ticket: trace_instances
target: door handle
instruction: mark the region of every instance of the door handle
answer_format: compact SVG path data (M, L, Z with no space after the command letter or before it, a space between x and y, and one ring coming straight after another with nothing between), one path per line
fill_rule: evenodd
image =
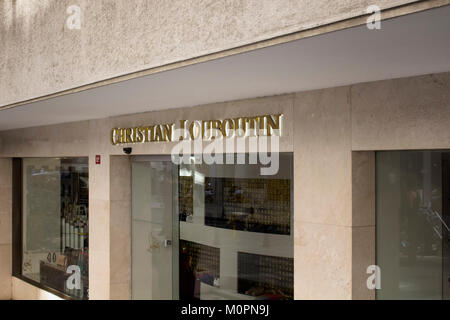
M165 241L164 239L164 247L167 247L165 248L172 246L172 240L170 240L166 239Z

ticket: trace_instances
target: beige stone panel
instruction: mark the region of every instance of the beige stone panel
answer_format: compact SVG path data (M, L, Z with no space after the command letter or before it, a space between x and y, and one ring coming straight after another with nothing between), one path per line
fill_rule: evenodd
M89 285L90 299L96 300L101 299L109 299L110 265L109 266L110 256L110 221L109 217L110 211L110 204L108 200L90 199L89 209L90 213L89 218Z
M110 299L113 300L131 300L131 288L130 283L111 283L111 294Z
M110 201L116 200L129 201L131 200L131 168L130 157L126 156L112 156L110 159Z
M108 251L99 251L94 249L90 249L89 254L89 300L108 300L110 297L110 268L109 270L110 252Z
M47 291L38 288L21 280L17 278L13 277L12 280L12 296L13 300L63 300L63 299Z
M0 215L11 215L12 205L12 190L11 186L7 187L0 187Z
M0 244L0 300L7 300L11 299L12 292L11 285L12 287L11 280L12 276L11 272L12 258L12 251L11 244Z
M398 79L360 84L352 86L351 100L352 104L352 142L353 150L419 149L435 149L439 148L446 149L450 148L450 96L450 73L441 73L416 77Z
M101 153L89 154L89 199L95 199L100 200L109 201L110 197L110 158L108 154ZM101 163L96 165L95 159L96 155L100 155L101 159ZM90 202L90 206L92 205Z
M12 242L12 215L10 214L0 214L0 245L5 244L11 244Z
M111 201L111 211L110 224L111 236L110 253L111 283L131 283L131 201Z
M89 129L89 151L91 155L108 153L107 151L111 143L111 129L114 127L111 123L111 118L104 118L100 119L90 120L88 125Z
M0 187L11 187L12 183L12 163L11 159L1 159L0 157Z
M17 278L13 277L12 280L12 299L15 300L37 300L38 292L37 294L38 288L27 283Z
M352 221L351 208L351 153L350 110L348 100L349 87L341 87L340 88L326 89L300 93L296 94L294 112L294 129L295 135L294 144L295 214L295 221L319 223L334 225L350 226Z
M0 148L0 157L17 157L21 156L26 153L26 148L25 144L29 146L29 143L24 142L24 135L23 130L11 130L5 131L0 132L0 135L2 143L2 148Z
M110 205L109 201L104 200L90 199L89 208L89 249L103 251L109 251L110 231L109 227L110 221Z
M352 155L352 226L375 226L375 152L353 152Z
M367 280L371 274L367 274L367 268L372 265L375 265L376 257L375 246L376 248L375 233L375 226L371 226L367 227L353 227L352 230L352 299L363 300L375 300L375 290L369 290L367 286Z
M4 131L0 133L3 143L0 152L0 156L5 157L63 157L84 156L88 155L88 121L77 122L23 129Z
M111 285L120 283L122 286L126 285L131 286L131 169L130 158L127 156L112 156L110 159L110 170L111 174L110 179L110 237L110 277ZM111 287L111 295L116 294L115 298L120 292L115 292L115 288Z
M3 42L9 45L0 46L0 83L4 84L1 90L0 105L44 95L129 73L226 50L287 34L362 15L371 2L367 0L342 0L338 1L320 0L311 1L301 0L283 0L271 1L249 0L245 1L237 0L224 1L196 0L157 1L137 0L98 1L81 0L76 3L68 0L59 1L45 0L29 0L25 1L3 1L0 7L0 30ZM66 25L69 15L66 10L73 3L81 7L81 29L70 30ZM416 0L379 0L376 4L385 9L412 2Z
M351 262L352 256L352 229L347 227L306 223L295 221L294 272L294 291L295 299L351 299L352 290L351 286L352 278L352 266Z

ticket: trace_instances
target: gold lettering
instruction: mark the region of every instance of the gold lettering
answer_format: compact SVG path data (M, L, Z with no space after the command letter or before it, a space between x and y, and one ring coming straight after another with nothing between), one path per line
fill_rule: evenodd
M122 143L120 144L124 143L124 133L125 129L118 129L119 136L118 139L118 143Z
M125 128L125 143L131 143L133 142L132 137L132 135L133 133L131 128L127 128L126 130Z
M220 138L219 132L221 135L222 131L222 122L219 120L212 120L211 123L211 139Z
M234 121L231 119L227 119L223 121L222 126L222 135L225 137L232 137L234 133L235 125ZM227 125L228 123L228 127Z
M141 142L146 143L144 142L148 142L148 128L146 127L140 127Z
M154 133L154 127L155 127L153 124L152 126L148 126L147 129L148 136L147 141L152 142L156 141L155 140Z
M241 117L240 118L236 118L234 119L235 123L235 128L236 136L239 137L244 137L246 133L246 125L245 118Z
M181 135L176 138L180 141L186 139L214 139L224 137L244 137L248 135L257 136L265 135L270 136L276 131L281 135L282 123L282 114L277 114L273 115L266 115L250 117L244 117L230 118L223 120L208 120L188 122L188 120L180 120ZM170 124L162 124L147 126L142 126L131 128L112 128L110 135L110 140L113 145L132 143L139 143L159 141L173 141L173 130L175 123Z
M138 132L137 128L133 128L132 131L133 135L132 133L133 142L135 143L139 141L137 141L138 139Z
M266 125L266 121L265 120L266 116L259 116L259 134L262 135L267 135Z
M258 127L257 124L259 118L257 117L247 117L246 120L248 122L249 126L249 135L253 136L258 135L257 128Z
M194 140L200 138L201 132L201 125L196 121L192 121L189 126L189 131L191 139L192 140ZM197 130L194 131L194 125L197 129Z
M211 135L211 121L202 121L202 135L203 139L210 139ZM208 134L208 136L205 135Z
M270 136L272 135L272 130L280 130L281 124L281 114L276 114L278 115L270 115L266 116L267 128L267 135Z
M163 141L172 141L172 132L173 124L165 124L167 125L163 125Z
M141 143L145 141L145 128L143 127L140 127L136 128L138 132L137 141L137 142L141 142Z
M116 139L117 131L119 129L115 128L111 131L111 141L112 145L116 145L117 143Z
M163 137L160 125L156 125L158 126L155 126L155 141L163 141Z
M182 133L181 134L179 138L180 142L182 139L183 141L185 137L185 133L186 129L185 125L187 121L188 120L180 120L180 129Z

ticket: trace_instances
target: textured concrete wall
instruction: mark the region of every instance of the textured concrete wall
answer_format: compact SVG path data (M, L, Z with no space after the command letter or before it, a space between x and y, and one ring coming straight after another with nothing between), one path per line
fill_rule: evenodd
M213 0L133 0L2 0L0 6L0 106L53 93L121 75L236 47L365 14L366 8L374 2L367 0L229 0L225 1ZM65 23L69 16L66 11L70 5L78 5L81 9L81 30L69 30ZM390 8L417 0L379 0L375 3L382 8Z

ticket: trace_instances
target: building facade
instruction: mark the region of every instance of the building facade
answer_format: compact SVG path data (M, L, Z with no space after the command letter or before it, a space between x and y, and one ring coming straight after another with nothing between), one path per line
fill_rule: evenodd
M444 1L380 1L383 31L368 31L365 1L327 3L315 2L313 9L304 1L265 2L262 8L250 1L228 4L205 1L182 2L170 7L160 1L138 2L142 6L124 9L124 1L81 2L82 27L72 39L56 36L26 40L37 20L57 16L46 27L50 32L65 24L67 3L49 1L21 7L20 1L3 4L2 69L0 164L0 297L4 299L302 299L449 299L449 226L450 64L447 44L449 3ZM159 12L154 21L142 18L148 12ZM345 41L358 38L351 51ZM435 51L418 50L429 42ZM12 57L16 48L23 48L19 57ZM368 32L378 32L367 43Z

